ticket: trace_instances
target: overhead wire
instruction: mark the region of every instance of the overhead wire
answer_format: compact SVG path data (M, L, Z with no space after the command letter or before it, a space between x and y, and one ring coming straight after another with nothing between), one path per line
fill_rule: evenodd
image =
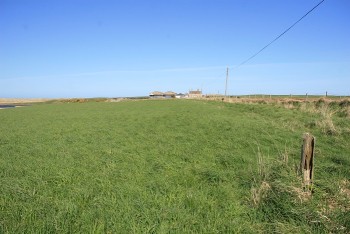
M245 60L235 67L235 68L239 68L241 66L245 64L249 61L255 57L263 51L280 38L284 35L290 30L297 24L313 11L326 0L322 0L310 10L305 14L289 27L280 34L274 39L266 45L263 47L258 51L247 59Z

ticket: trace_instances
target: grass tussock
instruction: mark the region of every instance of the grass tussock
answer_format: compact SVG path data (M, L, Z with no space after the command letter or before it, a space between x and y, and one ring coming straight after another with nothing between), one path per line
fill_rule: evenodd
M284 101L280 103L284 107L288 109L295 109L316 115L314 121L310 122L309 126L319 128L323 134L328 135L334 136L342 134L342 130L347 130L342 126L337 125L348 125L347 123L350 116L350 101L347 99L340 100L336 100L322 98L312 101Z
M333 110L328 106L330 105L322 105L322 106L318 108L318 113L320 114L320 118L316 123L323 133L327 135L335 135L339 134L339 130L335 127L335 125L333 121L333 116L336 114L337 110Z
M252 187L251 190L252 201L255 206L258 206L263 199L265 199L268 193L268 192L271 188L271 187L266 181L262 181L258 188Z
M347 106L343 108L342 115L345 117L350 119L350 106Z

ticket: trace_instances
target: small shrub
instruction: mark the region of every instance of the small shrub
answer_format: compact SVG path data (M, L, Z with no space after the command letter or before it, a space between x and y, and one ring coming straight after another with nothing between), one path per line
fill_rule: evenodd
M262 99L260 100L258 100L257 103L262 104L267 104L267 101L266 101Z
M333 109L334 109L338 108L339 104L337 101L333 101L329 103L328 106Z
M319 98L321 99L317 100L315 104L316 108L320 108L325 106L326 104L326 100L323 98Z
M339 105L341 108L350 107L350 100L342 100L339 104Z

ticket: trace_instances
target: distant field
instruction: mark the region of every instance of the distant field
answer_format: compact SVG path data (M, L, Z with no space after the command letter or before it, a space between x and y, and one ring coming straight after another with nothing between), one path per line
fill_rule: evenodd
M27 107L0 110L0 233L232 233L309 233L350 233L350 101L334 102L321 101L309 103L270 104L262 103L234 103L188 100L144 100L140 101L67 103L57 103L34 105ZM297 173L303 132L309 132L316 136L315 181L313 197L308 196L301 190L301 180Z
M46 102L53 99L37 98L31 98L27 99L23 98L0 98L0 104L18 104L29 103L33 103Z

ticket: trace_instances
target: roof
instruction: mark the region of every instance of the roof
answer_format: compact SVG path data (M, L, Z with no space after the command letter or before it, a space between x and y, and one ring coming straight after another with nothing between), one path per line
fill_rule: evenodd
M171 91L168 91L163 94L169 96L176 95L176 93Z
M151 92L150 95L151 96L162 96L165 94L163 92L157 91L153 91L155 92Z

